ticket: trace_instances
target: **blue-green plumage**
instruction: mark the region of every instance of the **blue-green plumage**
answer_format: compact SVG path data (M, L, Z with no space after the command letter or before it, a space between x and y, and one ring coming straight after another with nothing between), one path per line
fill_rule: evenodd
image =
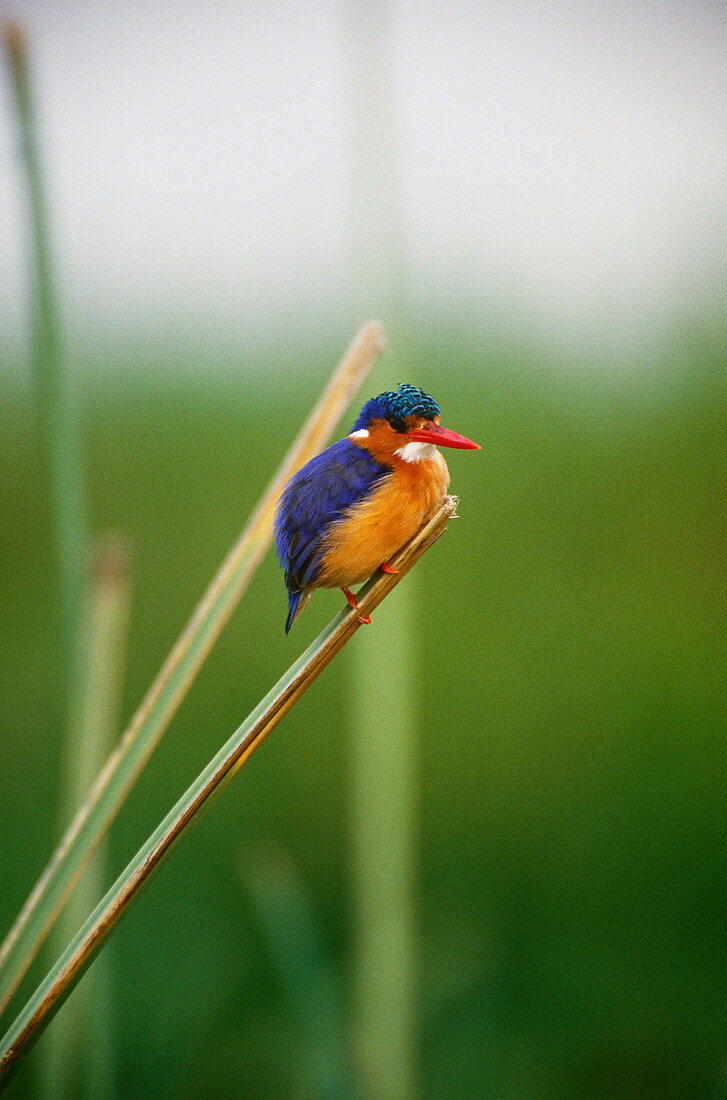
M388 391L368 401L364 406L352 430L366 429L371 420L378 418L385 419L398 430L404 431L406 418L415 414L428 420L440 415L440 408L431 396L416 387L406 384L399 384L396 392Z

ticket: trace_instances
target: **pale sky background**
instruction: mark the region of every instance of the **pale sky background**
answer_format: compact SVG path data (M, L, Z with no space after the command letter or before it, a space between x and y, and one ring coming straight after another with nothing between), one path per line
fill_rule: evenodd
M667 344L678 324L696 324L723 300L727 261L727 12L724 3L495 0L393 0L387 7L338 0L246 2L18 0L0 10L23 21L30 35L67 330L73 335L174 330L236 332L293 323L305 329L351 312L366 264L361 241L371 240L369 274L393 254L404 263L403 285L413 308L425 306L435 315L495 318L502 333L542 332L565 344L607 344L626 357ZM5 349L17 349L25 338L25 272L21 184L6 72L0 85L0 336ZM358 13L376 11L389 36L362 58ZM386 321L389 287L362 297ZM386 104L376 133L379 102Z

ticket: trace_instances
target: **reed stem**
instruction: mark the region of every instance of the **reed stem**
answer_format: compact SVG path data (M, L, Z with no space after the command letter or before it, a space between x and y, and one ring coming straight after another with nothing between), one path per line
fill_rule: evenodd
M334 619L247 718L190 787L136 855L94 911L25 1007L0 1044L0 1086L6 1083L18 1060L42 1031L92 960L120 918L186 830L222 791L256 748L292 707L359 627L359 614L369 615L444 531L456 510L456 498L446 497L433 517L390 563L399 571L394 575L378 572L356 597L360 611L347 608Z
M47 200L25 32L20 24L13 22L4 25L2 32L20 140L20 158L26 183L31 279L30 301L33 367L35 378L43 456L47 472L58 573L59 615L63 655L64 687L69 692L74 684L78 654L78 627L83 595L87 582L87 516L77 411L63 354L54 275Z
M131 596L128 550L118 538L109 536L100 541L96 551L93 577L87 598L82 628L83 647L77 713L72 714L61 765L59 823L65 823L82 802L102 762L118 737L122 688L126 665ZM73 1091L72 1083L75 1079L84 1081L87 1096L109 1096L113 1091L113 1030L112 977L107 957L101 958L87 982L74 991L67 1006L48 1035L41 1092L44 1100L62 1100ZM49 937L48 946L51 961L58 957L101 897L108 882L106 844L101 843Z
M74 817L20 913L0 947L0 1015L4 1011L81 874L178 709L270 545L275 505L288 479L324 445L385 344L380 324L372 321L363 326L347 350L322 395L262 497L249 522L210 585L95 782L87 798Z

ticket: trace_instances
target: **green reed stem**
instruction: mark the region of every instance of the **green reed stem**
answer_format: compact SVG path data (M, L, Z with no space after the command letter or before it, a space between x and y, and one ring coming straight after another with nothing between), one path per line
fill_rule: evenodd
M42 1031L92 960L115 925L189 826L224 788L266 736L292 707L359 627L359 613L370 614L444 531L456 511L456 498L446 497L433 517L390 563L399 571L396 575L377 573L357 596L360 611L346 608L333 620L237 730L186 792L133 859L94 911L34 994L0 1043L0 1085L5 1084L23 1054Z
M31 290L32 354L44 455L48 472L59 581L60 624L63 648L64 684L73 685L77 654L77 635L82 596L86 584L87 522L85 492L77 412L63 354L53 268L47 197L43 174L26 38L20 25L12 23L4 28L3 36L18 129L21 160L27 192Z
M126 665L131 596L128 551L116 537L105 537L97 547L92 582L84 604L78 713L72 714L61 763L59 821L64 825L83 801L99 769L118 736L122 689ZM61 1100L73 1091L72 1081L83 1079L87 1096L109 1096L113 1091L113 1030L112 979L107 957L101 958L85 983L74 991L65 1010L48 1034L41 1093L45 1100ZM48 945L54 959L59 956L102 896L107 882L106 845L102 842L50 934Z
M371 321L358 332L332 376L322 396L274 476L242 534L217 573L119 741L98 776L84 804L80 807L0 948L0 1014L4 1011L82 872L182 702L271 543L275 504L288 478L323 447L384 345L380 324Z

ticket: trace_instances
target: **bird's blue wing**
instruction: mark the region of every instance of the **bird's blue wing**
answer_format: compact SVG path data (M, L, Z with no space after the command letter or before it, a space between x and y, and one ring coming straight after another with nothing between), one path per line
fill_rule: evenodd
M286 586L295 593L314 583L321 566L323 538L330 526L353 504L366 498L381 479L391 473L391 468L379 462L364 450L345 439L334 444L308 462L287 484L277 508L275 522L275 541L278 558L285 571Z

